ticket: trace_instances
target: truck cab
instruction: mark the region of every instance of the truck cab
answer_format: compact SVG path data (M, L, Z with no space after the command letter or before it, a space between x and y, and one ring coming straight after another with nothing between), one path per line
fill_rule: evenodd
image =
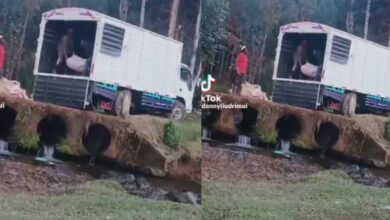
M187 65L183 64L181 64L180 73L180 79L178 96L173 110L172 111L171 118L178 120L180 120L184 118L186 113L190 113L192 110L192 103L194 95L194 89L193 80L192 74L190 69Z

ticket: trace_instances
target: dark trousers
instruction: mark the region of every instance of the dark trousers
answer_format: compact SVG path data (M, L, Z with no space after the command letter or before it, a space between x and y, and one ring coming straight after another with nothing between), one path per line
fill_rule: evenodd
M240 95L240 93L241 95L242 85L245 81L245 76L244 76L240 74L234 74L233 83L232 93L235 94Z

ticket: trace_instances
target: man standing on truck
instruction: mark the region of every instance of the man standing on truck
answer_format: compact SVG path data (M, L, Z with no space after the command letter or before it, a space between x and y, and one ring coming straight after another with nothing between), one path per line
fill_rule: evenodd
M248 60L247 54L247 50L245 45L241 45L240 47L240 51L238 54L236 61L236 73L234 74L232 90L232 93L235 94L239 95L240 94L242 89L242 85L245 81L246 76L247 72Z
M300 78L300 72L299 74L300 68L300 67L306 63L307 61L307 41L305 40L303 40L299 46L296 49L293 55L293 59L294 63L292 70L293 74L293 78Z
M58 45L58 59L56 63L56 72L64 73L68 68L67 69L66 63L66 59L72 56L74 52L74 33L73 29L69 28L66 35L62 37Z
M0 78L2 78L4 73L4 69L5 57L5 50L4 46L3 37L4 36L0 35Z

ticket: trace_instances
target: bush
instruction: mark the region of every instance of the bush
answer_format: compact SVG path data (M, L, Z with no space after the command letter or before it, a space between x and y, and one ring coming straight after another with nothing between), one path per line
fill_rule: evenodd
M229 93L230 88L227 86L220 84L214 84L214 89L213 87L214 92L225 93Z
M180 134L178 129L173 122L170 122L166 124L165 129L164 139L164 143L174 149L178 149L180 140Z
M386 140L390 142L390 121L386 123L385 128L385 138L388 139Z

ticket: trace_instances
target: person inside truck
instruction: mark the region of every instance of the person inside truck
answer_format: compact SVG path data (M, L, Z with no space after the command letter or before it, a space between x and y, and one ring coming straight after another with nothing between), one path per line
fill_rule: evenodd
M57 48L58 56L58 57L55 68L55 72L62 74L66 74L70 72L69 68L67 68L66 61L66 59L72 56L74 52L74 32L72 28L69 28L66 35L63 36L60 41Z
M297 79L301 79L302 77L300 73L300 69L302 65L304 65L307 61L307 44L308 46L307 40L303 40L300 45L296 48L294 53L293 56L293 57L292 78Z
M248 61L247 51L246 46L242 44L241 46L240 44L240 51L237 56L236 61L236 71L233 78L232 93L235 94L239 95L241 92L242 88L242 84L245 83L245 78L247 73Z
M5 51L4 46L3 37L4 36L0 35L0 80L3 76L4 72L5 54Z
M293 59L292 76L293 79L312 80L318 80L322 67L323 55L321 51L315 50L309 51L308 46L308 40L302 40L301 44L297 47L293 55Z

